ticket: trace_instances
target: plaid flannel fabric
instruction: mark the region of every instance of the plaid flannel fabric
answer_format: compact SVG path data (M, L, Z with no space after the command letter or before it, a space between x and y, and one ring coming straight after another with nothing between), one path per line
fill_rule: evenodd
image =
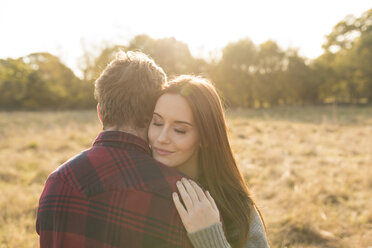
M120 131L105 131L99 135L91 148L74 157L62 165L48 177L44 190L41 196L37 215L36 228L40 238L40 248L65 247L114 248L119 247L191 247L185 230L172 201L171 193L176 190L175 182L183 177L179 173L155 161L146 142L135 136Z

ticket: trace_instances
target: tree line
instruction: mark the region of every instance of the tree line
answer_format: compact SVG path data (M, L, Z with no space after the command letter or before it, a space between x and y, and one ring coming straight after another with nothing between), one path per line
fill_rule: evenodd
M298 55L297 51L292 49L283 50L275 41L270 40L258 45L254 44L248 37L228 44L223 48L221 58L209 61L193 57L187 45L172 38L154 39L146 35L137 35L126 45L111 45L104 48L97 57L87 52L83 58L82 68L83 78L78 78L72 70L63 64L58 57L48 53L35 53L16 59L0 59L0 109L72 109L91 108L95 106L95 101L93 97L93 84L107 64L114 58L114 54L121 49L125 51L132 50L141 51L151 56L165 71L169 76L181 74L193 74L206 76L214 82L220 93L229 105L235 107L253 107L257 108L284 105L325 104L329 103L346 104L366 104L372 102L372 8L358 17L350 15L335 25L331 33L326 36L326 41L323 46L324 51L322 55L312 61Z

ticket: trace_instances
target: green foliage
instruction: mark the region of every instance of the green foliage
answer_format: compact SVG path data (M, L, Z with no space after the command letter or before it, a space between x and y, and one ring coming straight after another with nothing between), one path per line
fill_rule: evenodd
M153 39L146 35L138 35L131 40L127 50L133 50L140 51L144 53L149 55L155 60L158 65L160 65L169 76L179 74L200 73L203 65L203 60L196 60L191 54L187 45L186 44L176 40L173 38Z
M216 84L216 85L223 93L231 106L253 106L255 97L253 88L254 84L253 79L253 74L256 69L258 52L256 47L250 39L244 39L237 42L228 44L223 50L222 58L219 62L213 69L211 73L211 77Z
M296 52L290 51L283 51L275 42L270 40L257 47L248 38L234 43L230 43L224 48L222 58L216 66L211 76L216 83L217 87L223 92L230 105L234 106L253 107L264 107L284 104L287 103L301 103L307 100L308 96L302 92L307 88L308 82L309 68L305 63L304 59L299 57Z
M364 13L358 18L350 15L336 25L331 33L327 36L327 40L323 47L326 51L322 56L318 58L316 62L318 66L323 67L323 72L328 70L327 79L324 86L321 89L322 100L331 99L336 102L349 103L360 103L372 101L372 8Z
M29 109L33 110L40 109L64 109L85 108L94 106L93 91L93 85L85 82L76 77L70 69L60 62L59 58L48 53L36 53L14 60L15 59L0 60L0 107L3 109Z
M298 56L297 52L292 50L283 51L275 42L270 40L256 47L248 38L228 44L223 50L222 58L215 67L211 76L232 106L253 107L263 107L287 104L307 104L330 103L362 104L372 102L372 9L358 17L348 16L342 21L336 24L332 32L327 36L327 40L323 47L325 50L324 54L314 61L310 62Z
M283 89L286 100L287 103L300 104L315 104L319 102L319 86L323 79L319 79L319 74L314 72L317 67L313 65L309 66L306 63L305 59L298 56L296 52L288 56L288 62L287 69L285 73L285 85Z

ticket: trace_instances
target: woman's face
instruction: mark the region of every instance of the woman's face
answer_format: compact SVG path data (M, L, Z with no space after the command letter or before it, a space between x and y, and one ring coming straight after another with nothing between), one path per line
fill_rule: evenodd
M193 115L188 103L183 97L177 94L172 94L166 93L159 98L156 104L152 120L149 128L148 135L154 158L160 162L170 167L172 167L192 177L196 175L197 171L197 153L199 145L199 136L197 128L195 126Z

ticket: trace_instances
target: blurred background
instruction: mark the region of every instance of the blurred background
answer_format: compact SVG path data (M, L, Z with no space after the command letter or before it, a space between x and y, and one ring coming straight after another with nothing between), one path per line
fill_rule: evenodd
M74 154L90 147L100 128L94 109L96 105L93 95L93 83L119 50L135 50L144 52L154 59L168 75L189 74L203 75L214 83L225 103L231 139L235 154L265 219L272 247L372 247L372 169L372 3L366 0L316 1L273 0L251 1L195 1L160 0L156 1L92 1L1 0L0 5L0 209L0 247L38 247L38 238L34 226L37 203L48 174Z

